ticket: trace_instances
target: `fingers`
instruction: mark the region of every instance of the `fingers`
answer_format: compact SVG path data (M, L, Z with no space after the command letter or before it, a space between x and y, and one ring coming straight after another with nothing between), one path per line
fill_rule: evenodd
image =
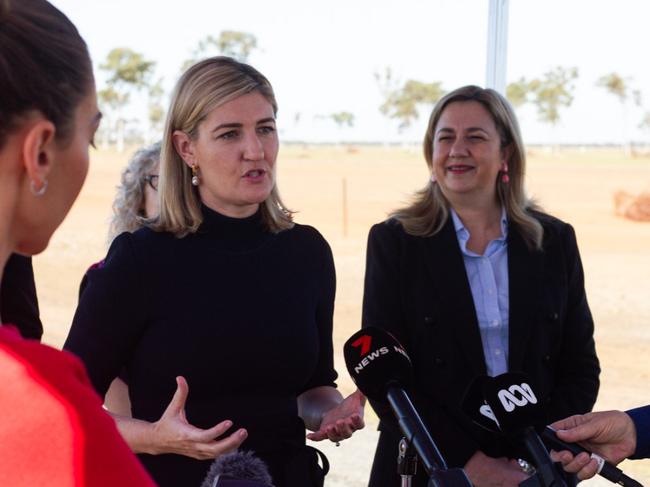
M338 442L351 437L356 430L362 429L365 425L362 416L355 414L347 418L338 420L334 423L323 425L319 431L307 435L307 438L313 441L321 441L327 439L333 442Z
M559 452L551 451L551 457L553 461L558 461L562 463L563 468L566 472L576 474L580 480L588 479L593 477L597 474L600 467L599 462L596 458L592 458L587 452L582 452L575 456L568 451L561 451Z
M551 427L556 430L565 430L573 428L579 424L580 424L581 415L576 415L557 421L551 424Z
M188 385L184 377L178 376L176 379L177 387L175 393L162 416L182 415L183 420L184 418L184 410L189 391Z
M182 454L196 459L203 460L211 459L235 450L245 441L248 436L248 434L246 430L242 428L229 436L220 440L215 440L207 442L195 442L192 444L186 446L186 451Z

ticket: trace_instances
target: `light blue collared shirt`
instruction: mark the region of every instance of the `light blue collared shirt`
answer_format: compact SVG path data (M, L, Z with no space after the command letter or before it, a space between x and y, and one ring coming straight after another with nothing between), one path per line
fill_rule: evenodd
M488 245L483 255L479 255L466 248L470 234L452 207L450 212L452 217L457 238L460 247L474 302L486 363L487 372L489 376L496 376L508 371L509 288L507 244L507 237L508 227L505 209L502 208L501 221L501 237L491 241Z

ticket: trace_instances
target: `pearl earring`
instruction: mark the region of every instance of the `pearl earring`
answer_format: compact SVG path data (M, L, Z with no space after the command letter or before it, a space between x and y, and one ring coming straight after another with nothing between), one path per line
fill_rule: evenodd
M436 178L435 173L432 173L430 179L431 183L434 184L436 183Z
M196 164L192 164L191 168L192 174L191 182L193 186L199 186L200 182L200 180L198 172L198 167Z

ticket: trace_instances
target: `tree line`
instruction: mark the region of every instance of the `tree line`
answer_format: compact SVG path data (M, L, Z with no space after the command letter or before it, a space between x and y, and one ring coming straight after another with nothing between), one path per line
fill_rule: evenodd
M119 47L111 50L98 68L106 74L105 86L98 92L100 106L105 116L102 141L104 148L113 142L121 152L124 148L129 121L124 114L133 94L146 94L149 127L146 132L137 134L142 140L153 141L160 137L165 113L163 79L155 76L156 62L129 48ZM558 66L534 78L521 77L507 86L506 95L515 109L528 105L535 106L539 121L556 126L560 120L562 110L570 107L574 100L575 82L579 77L578 68ZM380 113L389 119L396 120L400 130L407 128L418 118L421 110L428 110L447 92L440 81L423 81L411 79L400 82L388 66L384 71L375 73L375 79L383 101L379 108ZM258 49L257 39L253 34L236 31L223 31L216 37L209 35L199 41L197 46L180 66L179 73L203 58L218 54L231 56L243 62L247 61L251 53ZM596 79L595 84L617 98L622 108L622 123L625 131L630 106L642 107L642 96L640 90L635 87L633 79L611 72ZM354 126L356 116L348 111L341 111L316 116L331 121L341 128ZM650 129L650 111L646 110L638 127ZM626 152L630 152L630 141L625 132L624 138ZM294 122L299 123L301 114L297 113Z

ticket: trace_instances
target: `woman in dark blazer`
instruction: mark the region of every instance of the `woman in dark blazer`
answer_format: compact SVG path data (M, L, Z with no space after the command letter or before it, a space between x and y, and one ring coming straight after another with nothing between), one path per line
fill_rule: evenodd
M572 226L539 211L524 193L525 153L515 116L506 99L492 90L467 85L442 97L432 112L424 142L424 153L432 178L409 207L395 211L387 221L373 226L369 235L363 309L363 326L379 326L394 334L406 348L414 364L413 400L449 466L462 467L475 486L516 485L527 478L507 445L493 435L477 428L461 411L460 405L467 387L476 376L521 371L529 376L549 422L593 408L599 385L599 365L593 339L593 323L585 294L582 266ZM373 403L380 417L380 436L370 481L371 487L400 485L394 467L401 435L386 405ZM420 472L413 485L426 485L425 472Z

